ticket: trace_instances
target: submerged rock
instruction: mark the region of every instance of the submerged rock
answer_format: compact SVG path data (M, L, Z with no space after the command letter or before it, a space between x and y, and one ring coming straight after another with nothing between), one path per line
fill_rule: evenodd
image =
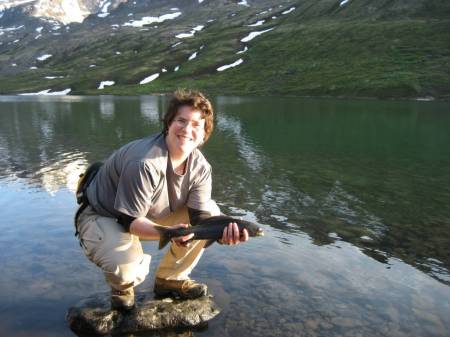
M208 321L215 317L220 311L213 301L211 297L207 296L192 300L173 300L169 298L160 300L153 299L152 294L140 293L136 294L136 307L129 312L123 312L116 310L110 310L110 293L105 293L90 297L81 301L76 305L69 309L66 317L71 329L75 332L103 335L113 333L127 333L154 330L196 327L203 325Z

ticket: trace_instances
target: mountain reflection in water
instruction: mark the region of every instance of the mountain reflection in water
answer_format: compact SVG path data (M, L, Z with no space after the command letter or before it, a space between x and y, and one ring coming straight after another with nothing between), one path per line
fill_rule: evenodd
M214 100L216 111L216 131L202 150L213 167L214 177L213 195L224 212L264 224L266 236L235 248L214 246L208 250L192 276L207 282L224 312L204 330L193 334L212 336L249 336L344 335L447 336L450 331L449 289L450 201L449 102L399 102L266 98L219 97ZM74 190L77 178L89 163L104 159L124 143L159 131L162 112L167 108L167 98L162 96L122 97L0 97L0 205L3 211L0 241L1 269L5 271L0 278L0 335L17 336L31 332L44 336L71 335L64 322L64 311L74 302L93 293L107 290L99 271L85 259L73 236ZM154 269L161 256L153 243L146 243L145 248L153 257L151 277L137 290L150 291Z

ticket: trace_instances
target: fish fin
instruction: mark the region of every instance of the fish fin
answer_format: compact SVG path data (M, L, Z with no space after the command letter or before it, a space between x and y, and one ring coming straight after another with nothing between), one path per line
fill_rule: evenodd
M166 234L162 234L160 237L159 246L159 250L163 249L170 241L170 239L168 235Z
M169 242L170 240L169 231L168 231L162 226L154 226L154 228L158 231L160 235L159 246L159 250L163 249Z
M209 239L211 240L208 240L204 247L205 248L209 247L210 246L215 242L217 241L213 239Z

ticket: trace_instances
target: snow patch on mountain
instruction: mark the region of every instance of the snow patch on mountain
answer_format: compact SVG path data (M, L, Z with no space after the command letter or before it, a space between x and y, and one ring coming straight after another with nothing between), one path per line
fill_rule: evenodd
M111 3L111 2L107 0L103 0L105 1L102 1L99 7L100 7L100 12L104 13L108 13L108 8L110 7Z
M248 49L247 45L246 47L245 45L244 49L237 52L236 53L236 54L240 54L245 53Z
M195 59L197 56L199 51L201 51L204 47L204 45L203 45L201 46L200 47L200 48L192 54L190 56L188 59L188 61Z
M108 9L111 4L111 2L107 2L107 0L103 0L100 4L100 13L97 14L98 17L103 18L107 17L110 13L109 14Z
M236 4L241 5L245 6L250 7L250 6L246 0L242 0Z
M25 27L24 25L22 25L15 27L15 26L7 28L0 28L0 32L4 33L5 32L11 32L21 29Z
M115 81L101 81L98 87L98 89L102 90L103 89L107 86L111 86L115 84Z
M188 61L195 59L197 57L198 51L195 51L194 53L189 56Z
M235 67L243 63L243 59L241 58L239 59L233 63L231 64L225 65L217 68L217 71L220 72L226 70L230 68Z
M176 34L176 38L181 38L179 39L193 37L195 33L201 31L204 27L203 25L199 25L195 27L189 32L187 33L181 33L177 35Z
M123 26L139 27L143 27L144 25L148 25L154 23L159 23L163 22L167 20L171 20L176 18L182 14L181 12L174 12L176 13L165 14L161 16L157 17L144 17L140 20L134 20L124 23Z
M26 4L32 2L36 1L34 0L15 0L17 1L11 0L13 1L1 1L0 4L0 11L2 11L9 8L18 6Z
M291 8L287 10L282 12L281 14L285 15L290 13L295 10L295 7L291 7Z
M248 25L249 27L253 27L263 25L265 21L266 20L260 20L255 23Z
M51 57L53 56L50 54L45 54L43 55L42 55L36 58L39 61L44 61L50 58Z
M250 41L256 37L260 35L270 31L274 29L275 28L271 28L261 31L252 32L245 37L241 39L241 42L246 42Z
M153 74L145 78L142 81L141 80L139 84L145 84L151 82L157 78L158 78L160 74L158 73L154 73L156 74Z

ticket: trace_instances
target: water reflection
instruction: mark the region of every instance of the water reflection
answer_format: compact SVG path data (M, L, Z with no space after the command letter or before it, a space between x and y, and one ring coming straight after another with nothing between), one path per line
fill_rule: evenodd
M256 180L260 182L261 190L257 197L259 203L246 201L246 206L255 211L263 219L276 218L279 227L286 231L298 231L304 221L315 221L320 233L311 232L316 244L329 244L339 237L334 238L323 231L323 222L329 219L346 224L366 227L367 232L361 232L360 237L365 241L373 240L368 235L375 236L383 233L385 226L381 219L364 208L364 203L355 196L344 190L340 181L336 181L329 192L319 198L315 198L303 191L301 185L294 186L288 174L282 170L274 172L274 166L270 159L256 150L257 146L251 143L243 130L240 121L235 117L228 115L224 110L217 118L217 129L223 133L223 137L230 138L235 142L240 158L244 160L249 170L257 174L261 174L259 178L253 177L242 184L243 190L251 190L255 199L253 184ZM246 217L252 220L256 220L254 213L238 209L234 207L229 207L230 211L237 215ZM296 225L288 221L289 218L300 219ZM254 175L247 170L242 176ZM233 99L233 104L238 104L239 100ZM236 183L231 187L236 188ZM224 104L225 100L219 100Z
M70 99L66 97L56 98L47 97L34 99L2 97L0 120L0 178L6 179L25 178L31 183L42 187L46 190L54 192L61 188L73 189L73 182L78 174L89 162L102 160L120 145L131 139L144 136L159 128L159 122L154 119L150 120L151 124L142 122L138 115L132 112L134 107L136 112L140 110L140 106L134 101L126 106L126 111L121 108L120 113L115 114L116 104L114 96L101 96L100 98ZM153 103L158 102L153 98ZM148 108L148 104L143 106Z
M448 112L448 103L379 102L285 99L219 98L215 102L218 129L203 150L214 169L214 196L225 212L262 223L267 234L235 249L215 245L208 250L195 272L195 277L207 282L223 312L205 331L182 332L200 336L253 336L344 335L447 336L450 330L449 257L448 253L450 225L448 206L450 199ZM106 289L100 273L86 261L73 237L74 187L79 173L91 162L104 159L125 142L159 131L161 114L168 104L164 97L145 96L137 98L101 97L16 98L0 97L0 205L3 214L0 226L0 269L5 271L0 278L0 335L15 336L37 333L41 336L70 336L63 318L65 309L79 299ZM151 242L144 247L153 257L151 276L162 255ZM151 277L138 291L152 291Z
M114 101L114 97L112 96L107 96L103 95L101 96L100 97L100 112L102 117L107 120L109 119L110 120L114 118L115 106Z
M73 157L80 157L78 156L66 156L63 161L55 162L48 166L36 172L36 179L40 179L40 184L44 190L53 196L61 188L66 188L73 193L75 193L78 179L80 174L84 172L89 164L86 159L78 159Z
M158 98L154 96L141 96L140 99L140 110L143 118L147 120L152 124L156 124L160 121L161 117L160 116L160 112L158 104Z
M245 136L241 128L241 124L238 120L223 113L218 115L217 120L217 125L218 129L222 131L231 135L235 142L239 152L241 158L246 161L248 168L256 173L260 173L262 163L267 162L259 154L254 147L248 140Z
M336 181L332 188L323 200L323 204L319 206L319 215L323 216L327 213L331 213L331 216L354 225L359 225L368 229L369 233L373 234L373 236L382 236L387 230L387 226L382 223L382 219L366 210L364 206L364 202L357 197L344 190L340 181ZM366 240L371 240L369 236L364 236Z
M444 168L450 164L450 153L446 150L450 141L447 130L448 118L446 104L424 105L408 102L355 102L328 100L266 99L260 105L247 99L238 105L232 102L227 106L225 98L221 100L221 111L228 120L239 119L239 130L245 130L245 137L252 140L253 148L264 149L258 159L262 174L246 177L246 172L221 170L219 174L234 183L232 188L225 188L229 204L240 203L257 214L259 220L286 231L306 231L317 244L329 244L335 241L334 236L359 246L370 256L385 262L391 257L397 257L427 272L443 282L450 282L448 272L438 274L432 270L443 270L430 264L427 258L432 258L448 269L450 261L441 239L450 244L448 235L436 236L437 231L444 233L450 230L446 201L450 193L448 171ZM233 161L236 156L233 149L224 142L220 146L232 153L226 160ZM427 238L428 244L423 245L423 237ZM255 194L255 186L261 189Z

